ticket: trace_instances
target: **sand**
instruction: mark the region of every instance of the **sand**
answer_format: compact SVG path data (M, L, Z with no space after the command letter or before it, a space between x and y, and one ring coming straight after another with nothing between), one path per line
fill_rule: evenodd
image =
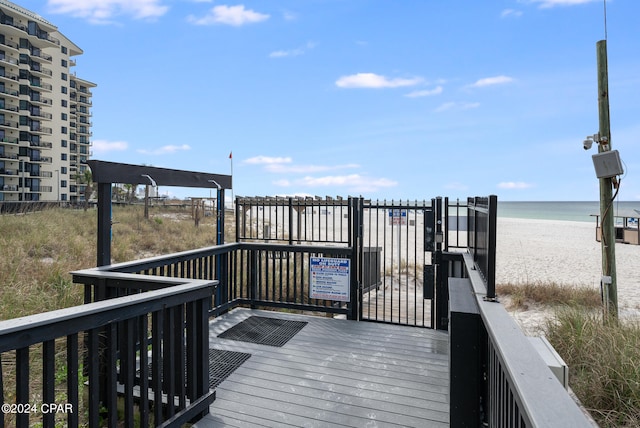
M496 283L555 282L561 284L587 286L600 290L602 263L601 245L595 238L595 223L563 221L499 218L497 232ZM619 308L621 316L640 315L640 246L627 244L616 243L616 264ZM534 307L527 310L509 310L525 330L532 332L548 315L547 311Z

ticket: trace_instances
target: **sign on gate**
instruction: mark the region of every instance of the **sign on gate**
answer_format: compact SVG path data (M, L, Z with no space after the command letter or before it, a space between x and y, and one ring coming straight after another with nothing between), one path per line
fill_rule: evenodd
M310 298L317 299L350 302L350 259L338 258L310 257Z
M403 209L389 209L389 225L406 225L407 223L407 210Z

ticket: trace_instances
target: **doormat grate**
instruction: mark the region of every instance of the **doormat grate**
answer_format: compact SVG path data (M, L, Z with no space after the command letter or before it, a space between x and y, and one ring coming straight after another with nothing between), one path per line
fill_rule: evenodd
M209 380L210 388L213 389L223 381L245 362L252 354L239 352L213 349L209 349ZM139 384L141 374L139 368L136 372L136 384ZM152 364L149 363L148 367L149 379L151 381L152 368ZM160 372L160 376L163 376L161 365Z
M209 349L209 379L211 389L215 388L245 362L252 354L239 352L213 349Z
M281 347L297 334L307 323L303 321L293 321L267 317L251 316L222 333L217 336L222 338L259 344Z

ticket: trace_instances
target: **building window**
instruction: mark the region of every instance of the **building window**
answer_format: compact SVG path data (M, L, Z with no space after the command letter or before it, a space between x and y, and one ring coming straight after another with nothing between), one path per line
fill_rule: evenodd
M67 147L68 142L66 141L68 140L61 140L61 147Z
M61 66L63 67L67 67L67 60L63 59L61 61Z
M67 94L67 88L66 86L62 86L61 89L61 93L66 94Z
M66 193L62 193L61 196L61 200L63 201L67 201L67 195Z
M68 104L67 100L63 100L65 99L61 100L61 106L63 107L67 107L68 105Z
M61 51L63 54L67 54L67 47L63 46L61 46Z
M63 81L67 81L68 79L68 77L66 73L61 73L61 78Z
M67 134L68 130L68 128L64 126L62 127L61 128L61 133L63 134Z
M67 181L65 180L61 180L60 183L60 187L65 188L67 187Z
M62 153L61 155L61 159L62 161L66 161L67 159L67 155L66 153Z
M60 169L61 174L67 174L67 167L61 167L61 171Z
M66 121L67 121L67 114L65 113L61 113L61 120Z

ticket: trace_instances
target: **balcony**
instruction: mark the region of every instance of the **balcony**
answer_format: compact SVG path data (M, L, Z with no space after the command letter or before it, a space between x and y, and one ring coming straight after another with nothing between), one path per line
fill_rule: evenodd
M51 149L52 147L52 143L50 142L31 142L29 143L30 147L37 147L47 149Z
M11 144L18 144L19 142L18 138L15 138L5 137L0 139L0 143Z
M52 134L52 128L40 126L33 126L33 124L30 128L30 130L32 133L43 134L48 134L48 135Z
M52 158L50 157L41 157L39 158L32 158L31 161L33 163L46 163L51 164L52 162Z
M52 99L36 96L37 97L31 96L33 97L30 97L31 102L36 104L52 106L54 104L53 103Z
M17 59L10 57L4 56L0 56L0 63L3 63L15 66L19 66L19 62Z
M53 90L53 86L51 84L43 83L31 83L30 86L39 89L44 90L50 92Z
M7 88L3 89L0 88L0 94L3 94L18 98L20 94L18 91L6 89Z
M6 37L4 42L0 42L0 46L3 46L14 50L17 51L19 50L19 44L6 39Z
M2 105L0 105L0 111L7 111L16 113L19 112L19 108L17 106L7 105L7 102L6 102Z
M53 116L51 113L44 112L40 112L36 113L35 112L31 112L31 117L41 119L48 120L52 120Z
M19 127L19 126L18 122L10 121L4 120L6 121L0 122L0 127L5 128L14 129L18 129Z
M18 188L16 185L3 185L0 189L4 192L17 192Z
M0 80L9 81L15 81L15 82L19 81L19 75L17 74L5 71L5 72L0 75Z
M4 154L0 154L0 159L18 160L18 156L17 154L3 153Z
M13 176L17 176L18 170L12 169L10 169L0 168L0 175Z
M31 70L31 72L36 74L40 74L47 77L52 77L53 73L50 69L45 68L41 67L36 67L32 66L30 70Z
M35 57L48 62L52 62L53 57L50 55L46 54L42 52L38 53L31 52L30 56Z
M29 28L23 25L12 23L5 23L0 23L0 28L6 34L4 35L13 36L19 38L24 38L28 37L31 44L39 48L59 46L61 41L51 36L45 31L39 31L39 34L32 34L29 32ZM25 12L20 9L21 14Z

